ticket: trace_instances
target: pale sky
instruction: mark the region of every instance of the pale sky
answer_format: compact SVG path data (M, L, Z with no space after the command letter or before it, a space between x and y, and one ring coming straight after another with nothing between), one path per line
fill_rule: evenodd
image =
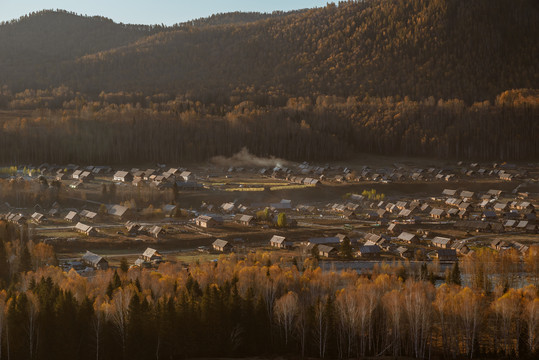
M330 1L326 0L207 0L0 0L0 21L7 21L18 18L28 13L45 9L59 9L71 11L79 14L92 16L98 15L110 18L116 22L135 24L162 24L169 25L207 16L218 13L241 11L271 12L277 10L290 10L325 6Z

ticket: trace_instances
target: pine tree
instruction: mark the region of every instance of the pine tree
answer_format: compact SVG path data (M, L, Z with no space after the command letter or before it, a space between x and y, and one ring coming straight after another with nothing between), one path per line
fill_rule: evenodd
M315 245L311 250L311 256L317 260L320 260L320 256L319 249L318 245Z
M112 286L113 284L114 289L118 288L122 286L122 283L120 278L116 270L115 270L112 281Z
M24 273L32 270L32 260L30 252L27 245L26 244L22 246L22 248L20 257L19 268L19 272Z
M129 269L129 266L126 258L124 257L123 257L120 262L120 270L125 273L127 273Z
M346 259L352 259L353 257L352 248L350 240L349 241L348 237L345 237L340 247L340 256Z
M7 260L6 251L4 242L1 238L0 240L0 282L3 282L5 286L6 285L8 284L9 280L9 264ZM0 286L0 288L2 287L4 286Z
M462 284L461 275L459 267L459 263L460 262L456 261L453 266L451 272L451 281L452 283L460 286Z

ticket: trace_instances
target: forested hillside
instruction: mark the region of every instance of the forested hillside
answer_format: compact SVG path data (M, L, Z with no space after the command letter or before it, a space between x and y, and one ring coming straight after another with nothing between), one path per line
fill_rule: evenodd
M18 48L7 52L18 66L1 74L5 83L20 90L22 86L35 88L64 84L83 91L119 90L192 92L202 94L215 93L225 95L237 87L254 87L261 92L278 89L292 95L320 94L346 96L408 96L417 99L433 96L437 98L457 98L469 101L491 99L505 90L517 88L536 88L539 80L539 68L536 60L539 56L539 7L534 0L479 0L471 2L452 0L415 0L409 1L374 0L357 2L352 1L246 24L232 24L220 26L182 26L164 29L122 26L103 19L99 25L94 18L74 18L69 14L41 14L0 29L0 38L18 39L9 43L13 46L29 46L32 51L26 54ZM61 65L51 64L37 74L33 61L26 67L23 58L47 57L47 51L64 61L68 56L72 60ZM89 33L86 24L96 33L85 38L74 36L79 32ZM212 23L227 23L225 15ZM24 34L30 34L35 41L25 41ZM73 39L83 40L78 44L73 44Z
M341 2L317 9L271 14L242 13L220 14L171 27L122 25L103 18L77 16L66 12L42 12L0 25L0 108L12 113L0 117L1 161L101 162L106 160L125 161L167 161L204 160L216 155L231 155L246 146L257 155L272 155L295 160L341 160L359 151L391 155L431 156L483 160L524 160L538 157L539 26L539 3L533 0L412 0L408 1L374 0ZM32 144L24 148L17 147L20 142Z

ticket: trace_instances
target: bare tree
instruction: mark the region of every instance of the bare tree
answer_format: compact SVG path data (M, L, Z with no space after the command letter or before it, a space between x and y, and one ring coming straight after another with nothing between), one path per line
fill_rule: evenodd
M396 290L391 290L393 291L388 292L383 296L382 300L386 314L386 319L388 320L390 332L391 341L388 348L392 348L393 356L399 356L401 348L401 324L403 315L402 310L402 301L400 291Z
M522 299L521 295L517 290L511 289L505 294L492 303L492 309L498 318L503 342L503 350L508 357L514 349L518 353L518 349L513 348L513 344L512 339L516 337L518 333L519 321L521 317Z
M38 342L37 339L39 334L38 331L38 323L37 323L39 311L39 301L36 295L32 291L27 291L26 295L28 300L27 307L27 318L26 329L28 337L29 347L29 353L30 359L33 359L37 353L37 346Z
M287 293L275 302L275 314L278 324L283 328L285 339L285 344L288 344L288 340L291 333L294 320L297 315L298 309L298 297L296 293L292 292Z
M7 306L7 294L5 290L0 291L0 360L2 357L2 346L1 346L3 338L3 330L5 325Z
M413 349L413 353L416 358L424 358L426 353L427 345L431 332L432 304L434 297L434 290L430 284L425 282L418 282L408 281L403 293L404 297L404 308L407 316L409 328L409 333Z
M121 339L123 358L125 359L128 329L129 305L133 296L135 291L131 285L124 288L120 287L115 291L111 300L106 309L107 318L112 322Z
M350 357L352 353L352 349L356 343L356 339L359 319L359 306L356 291L354 288L348 288L340 291L337 296L336 301L336 305L338 317L340 340L340 349L345 342L347 351L346 352L347 356Z
M466 355L472 358L475 350L474 346L477 338L477 335L483 313L484 301L484 294L466 287L464 288L455 296L454 311L460 321L459 322L459 329L462 329L464 333L464 346L466 353Z
M525 301L523 314L524 320L526 324L527 330L527 343L529 352L533 354L537 350L539 343L539 297L536 296L537 291L535 287L532 287L531 291L529 292L531 296L526 296Z

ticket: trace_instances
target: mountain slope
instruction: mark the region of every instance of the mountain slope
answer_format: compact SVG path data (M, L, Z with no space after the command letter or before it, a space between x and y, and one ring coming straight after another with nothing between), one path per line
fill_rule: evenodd
M332 94L342 96L408 96L412 98L459 98L470 102L491 99L507 89L539 87L539 8L535 0L478 0L471 2L452 0L412 0L408 1L374 0L357 2L351 1L316 9L257 20L258 15L219 15L216 19L170 28L155 28L122 26L103 19L100 27L87 24L98 20L86 18L77 26L68 24L54 27L56 32L49 35L43 30L40 38L32 38L27 41L9 42L6 29L24 40L28 24L18 24L21 30L0 28L0 51L15 47L8 55L0 55L0 79L16 90L64 84L84 92L118 91L169 92L190 93L202 97L227 98L235 88L246 89L264 94L277 91L293 96L311 96L321 94ZM79 33L88 34L88 41L58 30L64 28L77 28ZM65 14L46 14L50 16L65 16ZM226 25L203 26L222 23Z

